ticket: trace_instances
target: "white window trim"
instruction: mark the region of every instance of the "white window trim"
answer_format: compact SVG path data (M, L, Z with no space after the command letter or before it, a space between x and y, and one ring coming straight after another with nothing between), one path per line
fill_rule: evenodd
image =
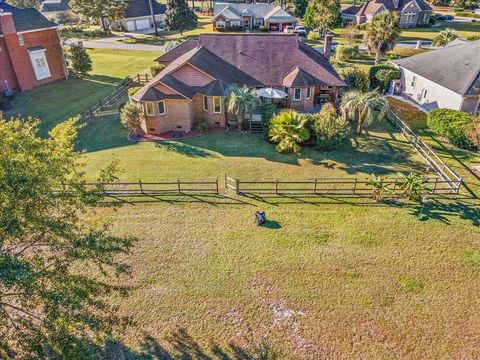
M19 46L23 47L25 44L23 35L21 33L17 33L17 37L19 44Z
M293 100L296 101L301 101L302 97L302 89L300 88L294 88L293 91ZM296 97L297 91L298 89L300 93L300 96L298 98Z
M415 88L417 77L416 75L413 75L411 83L411 87L415 89Z
M203 102L203 110L206 112L208 112L208 97L204 95L202 100Z
M405 23L413 23L414 21L414 20L416 13L414 12L409 12L405 13Z
M161 115L166 115L167 113L166 102L164 101L159 101L157 105L158 111L160 116ZM163 110L165 111L161 112L160 111L160 104L163 103Z
M306 91L306 99L311 99L311 87L308 87Z
M145 112L147 116L155 116L155 108L154 103L150 102L146 102L145 105ZM149 106L150 104L152 107L152 112L149 112L148 108Z
M46 57L46 49L40 49L42 50L28 51L31 64L34 71L35 77L37 81L43 80L51 77L51 74L47 58ZM42 76L38 73L38 69L34 60L40 57L43 58L44 61L46 65L46 71L47 69L46 75Z
M222 112L222 101L220 97L214 97L213 100L213 113L217 114L221 114ZM215 101L218 100L220 103L220 107L219 111L216 111Z

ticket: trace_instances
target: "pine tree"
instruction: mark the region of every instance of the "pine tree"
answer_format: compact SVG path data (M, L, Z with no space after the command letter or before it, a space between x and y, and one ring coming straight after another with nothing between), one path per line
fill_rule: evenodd
M198 19L193 10L189 8L185 0L169 0L167 4L167 9L165 15L165 24L166 30L171 31L179 31L182 35L185 30L190 30L195 28L198 23Z
M339 23L340 19L341 8L339 0L310 0L307 7L304 17L304 21L308 27L319 31L319 33L323 36L326 30L335 26Z
M304 16L308 5L308 1L306 0L295 0L295 16L301 18Z
M67 55L71 69L76 73L82 76L84 76L92 70L92 61L90 56L87 52L85 48L77 45L72 45L69 50Z
M123 1L113 0L71 0L69 4L73 12L81 15L87 18L98 19L104 31L107 32L107 29L105 24L104 19L108 19L112 21L115 21L123 17L124 17L127 4Z

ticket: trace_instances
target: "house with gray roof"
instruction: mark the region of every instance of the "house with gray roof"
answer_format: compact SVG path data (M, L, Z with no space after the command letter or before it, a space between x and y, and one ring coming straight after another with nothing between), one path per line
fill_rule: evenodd
M473 114L478 113L480 104L480 40L470 42L458 42L457 44L434 50L402 59L392 61L393 65L401 71L401 79L396 85L396 92L409 98L428 110L439 108L446 108L464 111Z
M225 127L233 115L227 111L224 99L231 85L245 86L251 89L273 88L286 94L278 105L302 111L309 111L322 101L336 101L339 88L346 86L326 57L301 41L296 34L201 34L198 39L188 39L156 60L167 67L133 96L132 100L139 103L144 108L145 118L142 128L146 133L159 134L170 131L191 131L196 121L204 121L213 127Z
M235 28L239 28L252 29L261 26L267 26L270 31L283 31L285 26L296 26L296 18L287 12L279 6L274 7L271 3L214 3L214 15L212 20L214 29Z
M359 6L354 5L344 9L341 14L341 17L344 21L353 22L357 24L367 23L371 22L374 16L382 12L388 11L397 13L399 17L399 23L402 28L408 28L420 26L428 24L432 13L432 8L423 0L370 0Z

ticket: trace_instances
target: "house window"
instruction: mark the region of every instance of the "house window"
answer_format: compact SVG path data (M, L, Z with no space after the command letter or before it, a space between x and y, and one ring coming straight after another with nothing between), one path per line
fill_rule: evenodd
M312 88L308 87L306 93L306 99L310 99L311 97L311 89Z
M263 19L259 19L257 18L255 19L254 20L254 25L255 27L260 26L262 25L263 21Z
M414 88L415 88L415 84L416 84L417 77L414 75L412 78L411 87Z
M405 23L413 23L416 13L414 12L407 12L409 13L405 13Z
M165 115L166 113L166 108L165 103L164 101L160 101L158 104L158 110L160 115Z
M294 101L300 101L301 99L301 89L299 88L295 88L294 91Z
M29 51L29 55L30 59L35 75L36 79L39 80L45 79L51 77L51 75L47 59L45 54L45 50L44 49L40 50L34 51Z
M214 113L221 113L221 98L217 97L216 97L212 99L214 100L213 101Z
M18 41L20 46L24 46L25 45L23 35L21 34L17 34Z
M427 91L425 88L424 91L423 98L426 98L427 92Z
M153 116L155 115L154 104L152 103L146 103L145 106L146 115L149 116Z
M203 107L204 111L208 111L208 100L207 96L203 96Z
M222 29L225 28L225 22L223 21L216 21L216 28Z

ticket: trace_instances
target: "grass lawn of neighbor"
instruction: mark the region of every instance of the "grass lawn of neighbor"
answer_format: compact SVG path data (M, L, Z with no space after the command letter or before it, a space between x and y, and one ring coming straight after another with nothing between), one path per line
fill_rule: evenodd
M443 22L431 27L406 29L402 30L399 41L407 41L428 40L432 40L438 33L446 28L454 29L457 33L458 37L463 38L480 34L480 22L458 22Z
M41 131L45 132L61 121L85 111L113 90L115 86L127 76L136 74L143 71L154 64L154 59L162 54L157 52L135 51L137 52L105 49L89 49L88 51L92 58L93 70L89 76L81 79L70 79L66 81L60 81L25 92L18 94L12 104L12 109L8 111L7 116L13 116L18 114L39 116L42 121Z

